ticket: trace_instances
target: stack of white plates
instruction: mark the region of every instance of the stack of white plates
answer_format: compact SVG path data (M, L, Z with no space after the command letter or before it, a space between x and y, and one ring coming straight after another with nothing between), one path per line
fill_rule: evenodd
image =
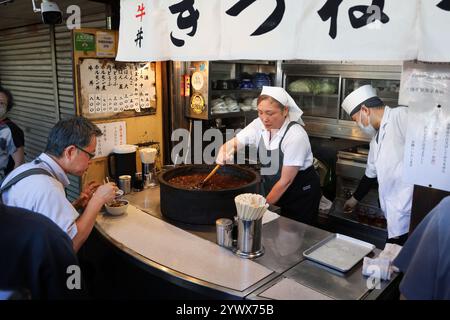
M239 112L240 109L236 100L230 97L224 97L225 103L228 109L228 112Z
M258 98L254 98L252 101L251 105L253 110L257 110L257 102Z
M240 103L239 106L242 111L248 111L252 110L252 106L246 105L242 103Z
M211 109L211 113L215 114L222 113L226 113L228 112L228 108L223 99L219 98L212 100L211 106L212 105Z

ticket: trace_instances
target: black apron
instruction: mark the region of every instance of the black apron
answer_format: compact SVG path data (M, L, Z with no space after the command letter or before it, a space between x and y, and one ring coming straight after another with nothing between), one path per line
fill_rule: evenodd
M298 172L294 180L275 205L281 207L281 214L292 219L312 225L316 225L319 206L321 197L320 180L318 175L313 166ZM282 165L283 167L284 154L281 150L281 145L288 130L294 125L301 125L297 122L291 121L279 143L278 149L270 150L266 149L263 139L261 139L258 148L258 156L260 160L262 168L268 168L272 163L261 161L262 155L265 159L279 159L277 172L272 175L262 174L262 189L265 196L269 193L275 184L281 177Z

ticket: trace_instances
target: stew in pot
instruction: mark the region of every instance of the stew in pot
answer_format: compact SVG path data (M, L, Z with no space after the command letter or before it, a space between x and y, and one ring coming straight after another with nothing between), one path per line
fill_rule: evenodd
M202 190L216 190L231 189L239 187L249 183L250 181L242 178L231 175L224 175L216 174L201 187ZM171 178L167 181L173 185L188 189L199 189L202 181L207 177L208 173L192 173L194 174L183 175Z

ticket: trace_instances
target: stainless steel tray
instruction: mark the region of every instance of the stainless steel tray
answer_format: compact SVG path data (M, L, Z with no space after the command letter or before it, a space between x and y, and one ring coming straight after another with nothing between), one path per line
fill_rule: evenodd
M374 245L357 239L340 234L333 234L303 252L303 256L308 259L319 263L342 272L347 272L376 247Z

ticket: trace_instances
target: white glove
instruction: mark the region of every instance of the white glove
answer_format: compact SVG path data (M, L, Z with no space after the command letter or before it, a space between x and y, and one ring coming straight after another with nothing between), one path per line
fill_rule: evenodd
M344 208L343 206L344 212L348 213L352 212L355 208L359 201L352 196L352 197L347 200L344 204Z

